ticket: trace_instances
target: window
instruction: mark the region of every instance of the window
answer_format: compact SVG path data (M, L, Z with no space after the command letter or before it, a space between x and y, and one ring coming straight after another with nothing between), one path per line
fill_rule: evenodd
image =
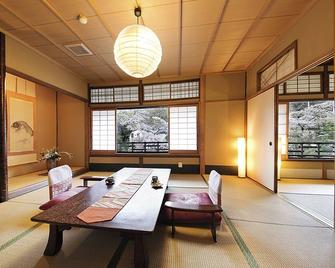
M123 109L117 110L117 152L122 153L157 153L168 152L168 107L160 107L158 108L128 109Z
M330 73L329 76L329 92L334 92L334 73Z
M335 112L334 101L328 100L322 100L318 101L309 101L289 102L289 113L288 120L289 118L288 141L288 157L291 159L333 159L335 156L335 142L334 138L335 130L334 120Z
M286 155L287 153L287 104L279 104L278 109L278 135L279 139L278 139L280 147L281 153L282 155Z
M182 99L195 98L199 98L199 80L194 80L192 81L181 81L169 83L155 84L144 85L144 101L161 100Z
M124 87L119 87L97 88L91 88L90 91L90 102L94 104L97 103L103 103L124 102L134 102L139 101L139 90L138 86L131 86L127 87L123 86Z
M170 150L197 150L197 106L190 106L186 107L170 107Z
M115 110L93 110L92 113L92 150L115 150Z
M303 93L320 93L322 92L321 87L321 74L303 74L305 75L300 75L290 79L285 82L286 89L286 93L288 94Z
M295 42L287 48L282 52L268 64L264 67L257 73L258 79L258 87L257 85L258 90L273 86L277 81L283 78L291 73L293 73L296 68L296 50L297 42Z

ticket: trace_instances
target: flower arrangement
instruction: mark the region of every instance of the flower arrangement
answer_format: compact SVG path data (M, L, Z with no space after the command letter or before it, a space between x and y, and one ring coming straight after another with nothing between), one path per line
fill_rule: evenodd
M44 161L51 160L57 161L61 160L61 156L62 154L66 155L71 159L73 158L73 154L66 152L61 152L55 147L51 148L53 149L48 149L40 153L41 156L40 161L46 160Z

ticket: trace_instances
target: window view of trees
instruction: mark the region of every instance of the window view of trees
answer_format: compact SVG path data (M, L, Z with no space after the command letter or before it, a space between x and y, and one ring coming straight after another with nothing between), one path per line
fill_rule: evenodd
M334 101L326 100L321 101L312 101L290 102L289 105L289 133L288 137L289 147L289 155L292 158L334 158L334 141L335 127L334 118L335 112Z
M117 110L117 152L167 152L169 147L168 144L168 107L160 107L158 108L132 109L127 109Z

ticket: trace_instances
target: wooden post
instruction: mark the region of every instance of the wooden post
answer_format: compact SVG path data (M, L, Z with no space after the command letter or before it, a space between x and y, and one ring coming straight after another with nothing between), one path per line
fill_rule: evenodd
M199 115L199 140L198 138L199 146L199 152L200 160L199 158L200 164L200 174L205 174L205 122L206 124L205 119L206 99L206 78L205 76L201 76L200 81L200 94Z
M5 66L5 35L2 33L0 33L0 112L1 116L0 131L0 202L4 202L4 201L8 200L8 184L7 161L7 143L6 136L7 132L6 105L5 82L5 73L6 75Z

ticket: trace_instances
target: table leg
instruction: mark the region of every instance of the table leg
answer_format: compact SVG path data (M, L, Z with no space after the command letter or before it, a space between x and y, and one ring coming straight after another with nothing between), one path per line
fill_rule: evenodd
M143 268L148 267L148 262L144 246L143 239L143 234L135 234L134 240L135 238L134 253L134 267L137 268Z
M60 225L59 227L58 225L50 224L49 229L49 236L47 245L45 249L44 254L46 256L53 256L57 254L60 250L62 246L63 240L63 230Z
M119 245L114 254L107 267L108 268L116 268L119 261L120 260L125 249L129 240L129 238L127 237L123 237Z
M88 182L85 178L83 181L83 185L84 187L88 187Z
M172 238L174 238L175 232L175 224L174 215L174 211L172 208L171 215L171 220L172 234Z
M211 229L212 235L214 242L217 242L216 236L216 232L215 219L215 213L210 213L212 214Z

